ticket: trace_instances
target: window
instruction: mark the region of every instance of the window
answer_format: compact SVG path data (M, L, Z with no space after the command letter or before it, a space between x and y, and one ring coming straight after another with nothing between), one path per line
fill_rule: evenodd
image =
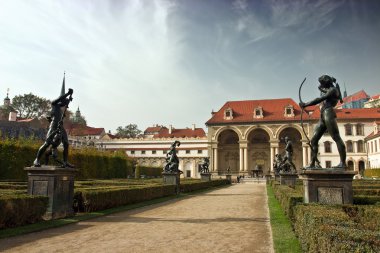
M347 152L351 152L352 154L353 150L353 145L352 141L348 141L347 140L346 145Z
M364 149L364 142L361 140L360 139L357 143L357 152L365 152Z
M198 150L198 154L202 154L203 153L202 150Z
M263 111L262 107L258 106L260 107L256 107L254 110L254 118L263 118Z
M131 153L132 155L136 153L135 152L134 150L131 150Z
M346 124L345 127L345 135L347 136L351 136L352 134L352 125L350 124Z
M371 142L371 153L373 153L373 142Z
M356 135L363 136L364 134L364 125L362 124L357 124L356 127Z
M152 154L156 154L157 153L155 149L154 151L153 149Z
M229 120L233 119L233 112L231 108L227 108L226 110L225 108L224 115L224 119Z
M285 113L284 111L285 115L283 116L288 117L292 117L294 116L294 112L293 107L292 105L289 105L285 107Z
M377 152L377 143L375 139L374 144L374 152Z
M190 154L190 150L186 150L186 154Z
M145 154L146 152L147 151L143 150L142 149L141 154Z
M167 154L167 150L163 150L163 154Z
M325 167L327 168L331 168L331 161L325 161Z
M331 142L327 141L325 142L324 143L325 153L331 153L332 152L331 149Z

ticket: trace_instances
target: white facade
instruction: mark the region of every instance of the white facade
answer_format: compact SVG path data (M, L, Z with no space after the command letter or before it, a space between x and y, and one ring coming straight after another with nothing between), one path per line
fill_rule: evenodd
M366 138L366 145L368 152L368 167L373 169L377 168L376 169L380 168L380 131L379 133L380 127L380 123L376 121L373 125L372 130L372 134Z
M198 164L203 163L203 158L208 157L207 146L208 144L207 137L199 137L195 138L141 138L97 140L95 145L107 150L124 150L127 155L136 159L138 163L142 166L159 167L163 168L166 163L165 159L166 157L166 153L170 148L171 144L176 140L180 141L181 145L177 148L179 160L180 160L179 169L183 171L183 177L188 177L199 178L200 174L198 171Z
M357 120L353 120L350 122L338 122L338 126L340 135L346 146L347 157L346 158L347 164L349 168L355 171L364 170L367 165L367 149L365 143L365 137L371 133L373 129L371 122L364 122ZM328 133L321 137L319 144L319 151L320 155L319 157L322 167L328 167L336 165L340 163L337 146ZM328 144L325 143L330 141L330 151L328 148Z

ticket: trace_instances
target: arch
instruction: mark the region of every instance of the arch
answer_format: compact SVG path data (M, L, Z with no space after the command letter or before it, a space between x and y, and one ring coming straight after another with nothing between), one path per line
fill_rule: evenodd
M365 165L365 161L363 160L359 160L358 165L359 174L362 176L364 176Z
M274 139L274 135L273 131L269 127L264 125L259 125L261 126L252 126L248 128L245 132L243 136L244 139L248 139L248 137L252 131L254 131L258 129L261 129L267 132L267 133L270 138L270 140L273 140Z
M234 174L239 172L239 163L240 159L239 148L239 143L240 139L238 134L232 129L226 129L218 135L217 143L218 141L217 160L218 167L217 169L219 174L223 174L227 173L227 170Z
M264 128L258 127L259 128L252 129L247 136L247 150L248 148L247 166L246 170L252 175L265 174L269 173L271 166L271 159L270 154L271 156L270 145L271 135Z
M216 131L213 136L213 140L218 140L219 137L222 132L226 130L230 130L234 131L238 136L240 141L243 137L243 135L240 129L234 126L226 126L224 127L223 127L217 130Z
M351 159L347 161L347 168L348 170L352 170L353 172L354 168L354 161L355 160Z
M300 125L292 124L290 125L283 125L277 129L277 130L274 135L274 138L279 138L280 134L281 136L282 131L288 128L293 128L297 130L301 136L302 141L306 140L306 138L305 134L304 134L301 126Z
M346 147L347 153L353 153L354 151L353 142L351 140L347 140L345 144L346 144Z
M183 172L184 170L184 176L187 177L192 177L192 162L190 161L185 161L184 163L184 167Z
M160 165L159 161L153 160L151 163L151 167L160 167Z

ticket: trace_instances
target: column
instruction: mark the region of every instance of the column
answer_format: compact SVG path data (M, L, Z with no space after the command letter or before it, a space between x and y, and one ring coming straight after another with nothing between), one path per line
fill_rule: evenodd
M306 167L308 163L308 159L307 158L308 154L307 152L308 146L303 144L302 146L303 154L303 158L302 156L303 160L303 167Z
M217 148L212 149L215 151L213 151L214 155L214 162L213 171L217 171L218 169L218 154L217 150L218 152Z
M247 171L248 171L248 149L246 148L244 148L244 170Z
M272 172L274 170L273 166L274 162L275 149L274 147L270 147L270 171L268 172Z
M240 166L239 171L244 171L244 149L242 148L240 148L240 154L239 158L240 162Z

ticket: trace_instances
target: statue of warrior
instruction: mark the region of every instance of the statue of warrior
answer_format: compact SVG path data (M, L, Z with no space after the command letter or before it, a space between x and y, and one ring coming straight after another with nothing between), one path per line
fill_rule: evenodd
M44 143L39 149L35 160L33 164L36 167L40 167L41 163L40 161L42 156L46 151L50 147L51 147L48 153L46 153L46 162L47 164L49 155L52 155L55 160L60 163L62 167L66 167L73 168L74 166L68 162L68 149L69 145L68 138L67 134L63 126L63 122L65 115L67 109L69 104L72 100L73 89L69 89L67 93L64 93L65 77L64 77L61 94L59 98L56 99L51 102L51 107L52 107L50 115L48 118L50 122L49 128L46 139ZM57 148L62 141L63 147L63 160L62 162L57 159Z
M316 166L317 161L318 147L318 143L323 134L327 131L335 142L337 146L339 153L340 159L340 163L333 168L338 168L342 169L346 168L346 148L344 143L340 136L338 127L336 119L336 114L333 108L337 105L338 101L342 102L342 98L339 86L336 82L336 79L328 75L324 75L318 78L320 85L318 87L321 93L319 97L306 103L300 102L300 107L303 108L310 106L320 104L321 115L318 123L314 131L313 136L311 140L311 162L307 169L317 168L320 166ZM333 84L336 83L336 86Z

